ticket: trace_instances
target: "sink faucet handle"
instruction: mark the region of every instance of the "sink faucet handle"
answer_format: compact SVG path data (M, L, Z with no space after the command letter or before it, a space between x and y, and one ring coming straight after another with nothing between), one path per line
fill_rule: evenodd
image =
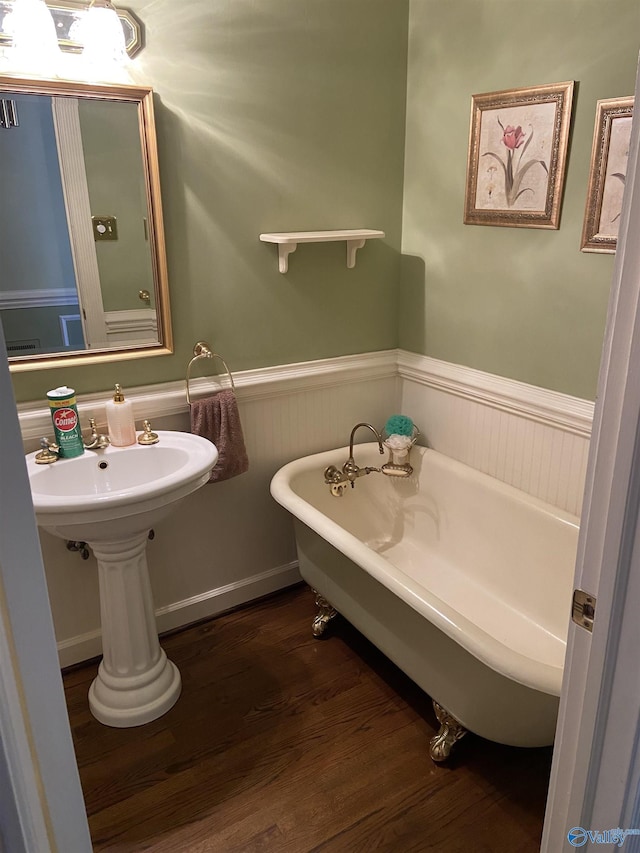
M50 464L58 460L59 456L59 448L57 444L50 443L46 436L40 438L40 445L41 449L34 457L36 464Z
M139 444L147 446L159 443L159 438L158 434L152 431L149 420L143 420L143 432L139 434L137 440Z

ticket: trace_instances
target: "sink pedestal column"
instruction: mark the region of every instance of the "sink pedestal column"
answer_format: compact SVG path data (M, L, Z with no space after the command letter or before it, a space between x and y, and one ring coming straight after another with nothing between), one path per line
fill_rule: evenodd
M181 681L179 672L159 644L146 558L148 531L118 542L89 542L98 563L100 592L103 654L97 676L89 689L89 703L92 714L102 723L115 727L131 727L144 724L161 716L175 704L181 692Z

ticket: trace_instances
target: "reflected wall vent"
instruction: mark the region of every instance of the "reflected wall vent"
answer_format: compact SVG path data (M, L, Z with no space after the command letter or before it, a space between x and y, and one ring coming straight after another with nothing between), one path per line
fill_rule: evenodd
M33 353L40 349L40 339L31 339L29 340L8 341L6 346L8 356L12 354L16 355L27 354Z

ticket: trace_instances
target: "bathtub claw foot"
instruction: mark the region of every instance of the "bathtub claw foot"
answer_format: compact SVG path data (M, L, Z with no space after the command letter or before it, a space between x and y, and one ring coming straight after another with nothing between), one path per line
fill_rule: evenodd
M312 633L315 638L320 638L324 633L330 621L337 615L337 611L333 607L322 595L313 590L316 596L315 603L318 611L312 623Z
M438 733L430 740L430 756L434 762L442 762L447 760L450 756L451 750L455 743L465 735L467 731L462 725L441 706L434 700L432 700L433 707L440 726Z

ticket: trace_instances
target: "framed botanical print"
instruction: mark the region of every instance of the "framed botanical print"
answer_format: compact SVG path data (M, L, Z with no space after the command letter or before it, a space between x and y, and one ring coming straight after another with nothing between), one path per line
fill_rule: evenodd
M615 253L626 177L634 100L633 96L597 101L590 171L581 247L583 252Z
M507 90L472 96L472 105L464 219L465 224L557 229L559 225L561 198L563 193L574 84L570 81L531 88Z

